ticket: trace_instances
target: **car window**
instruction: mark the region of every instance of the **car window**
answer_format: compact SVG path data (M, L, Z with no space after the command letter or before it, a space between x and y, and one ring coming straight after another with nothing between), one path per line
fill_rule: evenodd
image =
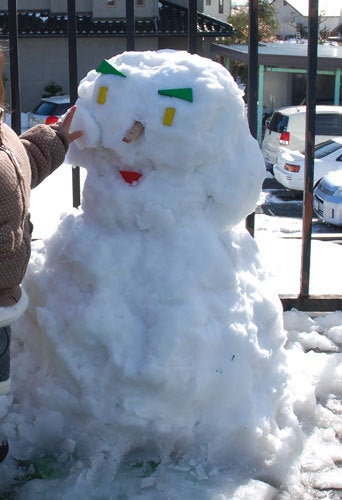
M55 114L55 110L57 106L55 103L45 102L41 102L35 109L34 107L33 113L40 115L45 115L47 116Z
M64 104L59 104L54 112L55 115L62 115L67 112L67 111L70 107L70 103L62 103Z
M336 113L322 113L317 115L316 116L316 135L340 136L342 135L342 114Z
M316 146L315 151L315 158L318 159L324 158L326 156L340 149L342 149L342 145L332 140L330 140Z
M288 116L286 116L279 112L275 112L272 117L268 127L271 131L280 133L286 130L286 128L288 124Z

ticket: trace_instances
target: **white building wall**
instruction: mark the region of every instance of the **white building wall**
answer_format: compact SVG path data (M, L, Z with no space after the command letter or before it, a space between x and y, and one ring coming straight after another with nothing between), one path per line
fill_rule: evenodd
M92 0L92 10L94 18L126 18L126 0L114 0L114 4L112 5L106 0ZM135 0L135 18L151 17L155 16L158 0L143 0L143 5L137 5L137 2Z
M17 0L17 10L51 10L51 12L58 13L67 12L67 0ZM76 0L76 10L85 12L86 11L91 11L92 5L92 0ZM0 0L0 10L8 10L8 0Z
M275 0L273 4L275 8L276 12L276 16L278 20L279 24L279 34L282 38L288 35L295 35L297 30L296 27L299 23L307 27L307 18L303 17L298 11L293 8L283 0Z
M67 12L68 8L67 4L67 0L50 0L50 11L57 14L59 13L63 13ZM77 12L91 12L92 10L92 0L76 0L75 7ZM26 0L26 5L30 4L31 0Z
M19 40L19 70L22 112L30 111L38 103L46 83L53 81L63 88L64 94L69 92L68 38L28 38ZM126 50L126 39L115 37L92 38L85 37L77 39L77 57L78 81L82 79L91 69L96 68L103 59L107 59ZM153 37L136 38L136 50L158 50L158 37ZM10 75L9 58L6 58L5 70L7 103L10 103ZM4 40L2 44L5 54L8 54L8 43ZM53 64L51 64L51 54L53 54Z
M342 24L342 7L341 10L341 14L339 18L333 17L328 17L320 18L319 23L319 31L326 30L330 32L331 31L336 28L339 24Z
M296 25L302 25L307 28L308 26L308 17L303 15L288 2L285 0L275 0L273 3L276 11L276 15L279 22L279 36L282 38L288 35L296 35ZM330 31L332 30L342 23L342 0L338 0L341 4L341 8L339 12L339 16L324 16L322 11L319 20L319 31L326 30Z
M108 0L76 0L76 12L92 12L95 18L102 18L106 17L110 18L117 17L123 18L126 14L126 4L125 0L114 0L114 6L108 5ZM49 10L53 13L58 14L67 12L67 0L17 0L17 10L34 10L38 11L43 10ZM155 13L155 11L158 0L143 0L143 6L135 6L135 13L136 17L152 17ZM4 11L8 9L8 0L0 0L0 10Z
M107 0L76 0L76 12L92 12L94 18L124 18L126 15L126 0L114 0L113 5ZM207 15L226 22L231 12L231 0L198 0L197 5L197 10ZM53 13L58 14L67 12L67 0L17 0L17 10L49 10ZM158 10L158 0L143 0L143 6L139 6L135 0L135 15L137 18L148 17L153 17ZM189 0L172 0L173 2L188 9ZM8 10L8 0L0 0L0 10ZM222 14L220 11L220 5L223 10Z
M227 23L227 19L230 15L231 9L231 0L203 0L203 13L209 16L213 17ZM223 12L219 11L223 10Z
M231 10L231 0L197 0L197 8L198 12L201 12L208 16L213 17L222 21L226 22L230 14ZM188 0L171 0L172 2L184 7L188 8L189 3ZM220 7L220 3L224 11L220 14Z

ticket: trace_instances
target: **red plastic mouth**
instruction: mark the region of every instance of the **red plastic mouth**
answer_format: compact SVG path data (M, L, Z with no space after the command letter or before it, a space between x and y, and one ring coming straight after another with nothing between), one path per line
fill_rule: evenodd
M125 181L127 183L132 183L139 180L142 175L140 172L138 172L119 170L121 171L119 171L122 177Z

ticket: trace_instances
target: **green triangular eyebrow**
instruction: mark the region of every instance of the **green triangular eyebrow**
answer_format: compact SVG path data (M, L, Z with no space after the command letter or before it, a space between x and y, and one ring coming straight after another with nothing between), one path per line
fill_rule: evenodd
M106 60L103 60L97 68L96 71L103 74L110 74L117 75L122 77L126 77L126 75L116 69Z
M181 88L177 89L172 89L158 90L158 94L166 96L174 97L192 102L193 102L193 93L192 88Z

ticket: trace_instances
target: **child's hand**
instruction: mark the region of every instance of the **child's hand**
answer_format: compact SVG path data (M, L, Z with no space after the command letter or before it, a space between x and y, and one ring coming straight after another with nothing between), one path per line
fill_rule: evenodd
M72 120L76 110L76 105L73 105L68 111L66 115L61 124L61 125L64 129L68 135L70 143L79 138L83 135L83 132L80 130L75 131L71 133L70 132L70 128Z

